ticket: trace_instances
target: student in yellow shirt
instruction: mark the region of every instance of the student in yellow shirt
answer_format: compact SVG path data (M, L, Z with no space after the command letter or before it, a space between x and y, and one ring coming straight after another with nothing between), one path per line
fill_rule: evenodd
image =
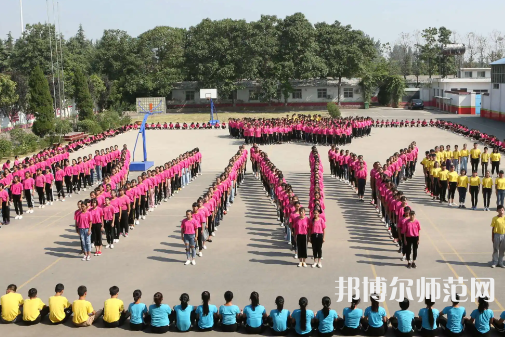
M461 173L458 178L457 189L458 187L459 201L459 207L457 208L466 208L465 206L466 194L468 187L468 178L464 169L461 169Z
M481 182L480 178L478 176L477 172L474 171L471 176L469 180L470 186L470 190L469 192L471 196L472 208L472 210L475 210L477 206L478 202L478 196L480 188Z
M448 186L448 176L449 172L446 168L446 164L442 162L441 169L438 173L439 184L440 190L440 203L445 202L447 202L446 197L447 190Z
M423 168L423 172L425 179L425 192L428 193L429 187L429 171L428 164L430 160L429 151L425 151L425 156L420 163L421 164Z
M109 290L111 298L105 301L103 313L104 313L103 319L104 327L109 328L114 328L123 325L126 320L130 315L124 308L124 304L122 300L118 299L119 289L117 286L112 286Z
M496 266L504 268L503 260L505 252L505 213L503 204L497 207L498 216L493 217L491 224L492 230L492 234L493 250L491 268L495 268Z
M499 150L496 146L490 156L491 160L491 174L494 174L496 169L496 174L498 174L500 165L501 155L499 152Z
M458 184L458 174L455 170L454 166L452 164L449 169L448 178L448 186L449 194L448 196L449 206L455 206L454 200L455 196L455 192Z
M504 171L500 169L498 177L495 180L496 193L497 199L497 206L502 205L504 204L505 192L505 184Z
M478 171L478 168L481 151L482 150L478 149L478 143L474 143L473 149L470 150L470 157L472 168L472 172L475 171L479 172Z
M450 145L447 145L444 153L444 157L446 162L446 167L449 169L452 164L452 152L450 148Z
M0 298L0 308L1 314L0 319L1 323L15 323L19 318L21 314L21 310L20 309L23 305L24 301L22 295L16 293L18 287L14 284L10 284L7 288L6 292L7 293Z
M458 149L458 145L456 145L454 146L454 150L452 153L452 164L454 165L456 173L457 172L459 172L459 162L460 152Z
M60 283L55 286L55 295L50 297L48 302L49 304L49 319L51 323L55 325L60 324L66 322L70 318L72 314L72 310L71 305L67 299L67 298L63 296L64 290L64 285Z
M94 311L94 310L90 302L86 301L87 292L87 288L84 286L79 286L78 293L79 299L74 301L72 305L73 317L72 321L75 327L89 327L103 314L103 310Z
M468 161L469 152L467 148L467 144L463 144L463 148L460 152L460 156L461 168L466 170L465 171L468 173L467 165Z
M492 192L493 184L493 180L490 175L490 171L487 171L485 176L482 180L482 191L484 203L484 209L485 211L489 211L490 199Z
M488 165L490 157L490 155L488 151L488 147L484 147L484 151L481 155L481 164L482 176L484 176L486 171L488 170Z
M29 299L24 300L23 311L23 320L26 325L34 325L39 323L49 312L49 307L44 304L37 296L37 289L32 288L28 291L28 295Z
M439 173L441 170L440 166L438 161L435 161L432 168L431 169L430 174L432 178L432 194L433 200L435 200L439 198L440 189L439 178Z

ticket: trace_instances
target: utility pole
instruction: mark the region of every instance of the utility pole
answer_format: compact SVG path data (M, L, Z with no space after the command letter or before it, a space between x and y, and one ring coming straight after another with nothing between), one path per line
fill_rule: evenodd
M23 36L24 31L23 14L22 0L20 0L20 16L21 32Z

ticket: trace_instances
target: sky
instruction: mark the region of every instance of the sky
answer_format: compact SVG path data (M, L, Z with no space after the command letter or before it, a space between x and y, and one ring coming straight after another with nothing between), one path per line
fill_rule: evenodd
M393 42L397 40L401 32L412 32L426 28L444 26L463 35L470 32L487 36L493 30L505 30L503 23L503 15L505 8L505 0L485 0L478 2L467 0L452 1L444 0L275 0L145 0L139 1L125 0L54 0L55 10L59 2L61 30L66 38L75 34L81 23L88 38L95 40L101 37L105 29L118 29L127 31L133 37L157 26L169 26L185 28L198 24L204 18L215 20L230 18L251 21L258 20L262 14L275 15L282 18L297 12L302 12L313 23L324 21L330 23L337 20L344 24L348 24L383 42ZM20 13L20 0L1 0L0 21L0 38L4 39L10 30L16 39L21 34ZM49 1L50 13L50 21L53 21L53 0L23 0L23 19L25 24L32 24L47 21L46 1Z

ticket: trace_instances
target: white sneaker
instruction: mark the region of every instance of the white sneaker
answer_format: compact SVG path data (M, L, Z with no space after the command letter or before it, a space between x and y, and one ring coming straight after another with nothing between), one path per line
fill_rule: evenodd
M143 221L144 220L147 218L144 216L141 217Z
M405 261L405 256L402 256L401 261Z
M191 263L192 265L196 265L196 260L192 260Z
M213 231L212 236L216 236L216 233L214 232Z
M204 244L203 249L207 249L207 248Z
M299 262L297 266L300 267L304 266L303 265L302 262Z
M42 205L39 205L38 208L42 208Z
M308 267L306 263L303 263L303 267L306 267L304 268Z
M110 247L110 245L105 245L104 247L105 249L109 249Z
M15 218L16 220L19 219L19 216L16 215Z
M64 199L60 200L63 202L66 200Z
M43 204L41 208L45 208L45 204L44 206Z
M88 261L90 261L90 255L88 255L86 259Z
M114 249L114 245L112 243L110 246L110 249Z
M312 265L312 269L313 268L317 267L317 263L315 263Z
M199 252L198 255L200 257L204 256L203 255L202 252Z
M19 217L19 219L20 221L23 217L21 214Z
M86 261L87 260L85 255L81 260L84 261Z
M296 255L295 253L294 258L297 259L298 257L297 253Z
M164 198L164 202L167 202L167 198Z
M184 265L188 265L192 262L189 260L188 260L184 263Z
M88 189L84 188L83 191L86 191Z
M94 246L94 244L92 242L91 245L92 249Z
M51 200L50 205L53 205L53 201L52 202Z
M138 221L137 219L135 222L136 225L139 225L140 223L139 219Z

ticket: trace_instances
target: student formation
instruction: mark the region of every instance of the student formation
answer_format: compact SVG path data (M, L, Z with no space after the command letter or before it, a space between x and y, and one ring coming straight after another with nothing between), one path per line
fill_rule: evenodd
M488 336L492 330L504 332L505 311L497 318L489 307L488 297L479 297L477 307L468 315L465 307L461 306L459 295L455 294L451 305L446 307L441 311L435 308L435 302L429 298L425 298L425 307L419 310L417 317L409 308L409 300L405 298L391 317L387 316L386 311L380 304L378 294L370 295L370 305L363 310L360 306L360 298L353 296L350 305L342 309L341 316L331 306L331 299L326 296L321 299L320 310L310 310L308 299L302 296L298 302L298 307L291 311L284 307L284 297L278 296L275 300L275 307L268 314L265 307L260 304L260 295L256 292L252 292L249 298L251 303L242 309L233 303L233 293L229 291L224 292L224 304L217 306L212 304L211 295L208 291L203 291L197 305L193 306L187 293L180 294L178 305L171 306L164 301L163 293L158 292L154 293L150 306L144 303L141 290L134 290L132 301L127 307L120 298L119 288L113 285L109 290L110 297L96 311L87 299L87 286L79 286L77 290L77 299L70 303L64 295L65 289L63 284L56 284L55 294L49 298L47 306L37 295L37 289L30 288L26 300L18 293L16 285L12 284L7 287L6 294L1 297L1 323L7 324L16 323L28 325L35 325L46 319L50 325L65 324L69 319L74 327L88 327L97 323L101 317L104 328L114 328L124 325L129 319L129 329L135 331L149 330L153 333L182 332L193 330L202 332L216 330L224 332L244 331L250 334L261 334L270 328L272 334L278 336L292 333L296 335L307 336L314 334L321 336L330 336L337 333L347 336L352 336L360 334L375 336L385 336L390 326L396 337L408 337L417 333L426 337L435 336L442 332L449 337L461 336L467 332L476 337Z

